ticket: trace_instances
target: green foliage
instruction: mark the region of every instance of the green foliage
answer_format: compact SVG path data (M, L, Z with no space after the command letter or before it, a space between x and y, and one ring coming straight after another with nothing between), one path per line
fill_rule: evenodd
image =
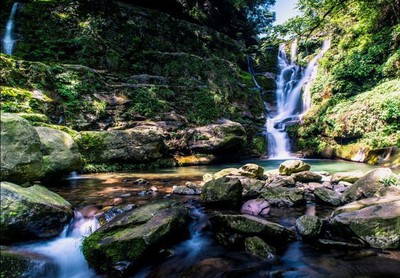
M400 186L400 177L397 175L393 174L388 177L383 178L383 180L381 181L384 186Z

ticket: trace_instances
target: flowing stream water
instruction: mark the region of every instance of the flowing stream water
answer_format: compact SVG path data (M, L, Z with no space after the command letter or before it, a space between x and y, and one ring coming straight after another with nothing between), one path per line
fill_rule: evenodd
M9 18L6 25L6 29L4 37L2 41L3 45L4 53L8 55L12 55L14 48L16 40L14 37L14 18L19 5L18 3L14 3L11 10Z
M286 124L299 120L302 115L309 109L311 101L310 94L310 85L316 75L317 69L317 62L330 47L330 40L325 40L319 53L310 61L305 69L303 69L295 63L297 43L295 39L291 46L291 60L289 63L285 50L285 45L279 46L278 59L278 65L280 72L276 82L277 86L276 92L277 106L277 112L267 116L266 126L268 138L268 157L276 159L291 158L290 147L290 143L286 129Z
M196 196L184 196L171 194L173 185L184 185L186 181L200 182L204 173L212 173L228 167L240 167L243 163L205 166L182 167L132 173L113 173L82 175L75 174L65 179L45 185L51 190L59 194L71 203L76 209L75 217L58 238L15 246L18 250L41 255L49 260L53 267L42 271L43 275L34 277L63 278L84 278L107 277L96 275L89 267L81 252L80 248L83 238L98 228L98 222L94 216L100 208L110 205L116 198L122 199L122 205L134 204L139 205L167 197L185 202L191 218L189 225L190 236L185 240L171 247L171 256L161 261L151 261L135 274L134 278L149 277L262 277L350 277L397 277L391 275L400 273L400 252L391 253L387 256L359 257L358 252L354 255L344 252L332 253L332 251L317 250L300 241L292 243L280 255L280 261L276 265L246 253L227 249L217 244L208 220L208 215L212 212L202 207ZM306 206L297 208L272 208L265 219L289 227L293 227L297 218L303 215L316 215L322 218L330 214L332 208L320 206L311 203ZM324 160L308 160L314 171L327 171L331 173L356 169L366 172L374 168L373 166L351 162ZM160 190L151 194L141 194L144 188L131 182L138 178L144 178ZM247 161L262 165L265 170L277 169L282 160ZM340 276L335 276L338 270L340 268ZM372 274L382 276L368 276Z

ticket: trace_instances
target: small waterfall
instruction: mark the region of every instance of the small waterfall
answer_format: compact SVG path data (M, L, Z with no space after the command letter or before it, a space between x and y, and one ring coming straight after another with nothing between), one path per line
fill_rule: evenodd
M290 144L286 129L286 125L291 122L296 121L309 109L311 101L309 86L316 75L316 68L317 62L330 47L330 40L326 40L323 44L321 51L310 61L304 71L300 66L294 63L296 56L297 40L294 40L291 46L291 62L288 61L285 51L285 45L280 45L278 55L278 64L280 72L276 82L277 84L276 96L277 100L277 115L268 115L266 125L268 140L268 154L270 158L284 159L291 157L290 152ZM302 95L302 88L307 85L304 89L304 93Z
M14 47L16 41L13 35L14 27L14 17L18 7L18 3L14 3L12 7L10 15L6 25L6 31L3 40L3 45L4 53L8 55L12 55L12 54Z
M51 277L66 278L93 278L97 277L95 273L89 267L80 249L81 244L84 237L90 234L98 228L99 224L95 217L86 218L79 212L75 212L75 216L70 225L66 227L60 236L50 241L31 244L29 245L21 246L21 249L31 252L43 255L51 259L57 268L56 273L49 274Z

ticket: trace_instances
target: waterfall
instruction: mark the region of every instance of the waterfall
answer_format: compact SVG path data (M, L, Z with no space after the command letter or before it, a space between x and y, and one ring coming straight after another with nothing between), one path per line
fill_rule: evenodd
M14 17L18 7L18 3L14 3L12 7L10 15L6 25L6 31L3 40L3 45L4 53L8 55L12 55L13 49L16 41L13 36L14 24Z
M50 273L47 277L70 278L94 278L98 276L89 267L80 249L83 238L91 233L99 227L99 224L95 217L85 217L79 212L75 212L75 216L70 225L65 228L59 237L48 241L21 246L20 249L43 255L51 259L51 261L55 264L56 268L55 273Z
M274 115L268 115L266 125L268 140L268 154L270 158L276 158L281 159L290 158L290 142L286 130L286 126L288 122L298 121L301 116L309 109L311 101L310 92L310 85L313 79L315 79L317 62L330 47L330 40L324 41L321 51L310 61L304 70L299 66L294 63L296 56L297 40L294 40L291 46L291 62L288 61L285 51L285 45L279 46L278 59L278 65L280 72L276 82L277 86L276 92L277 104L277 113ZM305 85L304 92L302 95L302 90Z

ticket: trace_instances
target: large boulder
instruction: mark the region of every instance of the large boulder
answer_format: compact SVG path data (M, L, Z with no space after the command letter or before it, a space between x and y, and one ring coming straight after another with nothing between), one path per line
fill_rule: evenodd
M348 204L335 210L329 221L333 231L339 231L349 238L356 236L368 243L372 247L384 249L400 249L400 197L396 196L397 197L370 198Z
M310 170L311 166L308 164L300 160L287 160L280 164L279 169L279 174L284 175L291 175L291 174Z
M205 183L202 188L201 197L201 201L207 205L218 206L225 208L234 208L238 207L241 203L242 197L242 193L243 189L240 181L237 177L226 176L217 179L213 179Z
M43 169L46 176L50 176L56 174L69 173L73 171L79 170L81 166L81 158L77 146L74 141L70 135L62 131L46 127L35 127L36 130L40 138L41 146L41 151L43 155Z
M80 132L79 136L76 138L80 151L87 161L93 163L127 163L131 164L140 163L144 163L156 160L162 157L164 147L164 143L162 139L162 134L157 128L144 126L125 130L103 131L86 131Z
M184 130L185 134L188 138L185 148L195 153L226 153L231 150L236 150L231 155L237 156L240 153L237 151L244 147L247 139L246 136L246 131L240 123L234 122L227 120L221 120L219 123L213 124L192 129Z
M246 252L271 262L277 262L278 259L277 259L274 248L273 248L260 238L256 236L252 236L254 237L250 237L246 238L244 243Z
M277 187L266 187L261 190L261 196L266 200L273 206L284 207L289 207L301 205L305 204L306 200L304 190L299 189L295 188Z
M90 266L100 273L106 273L113 276L125 276L133 271L147 259L149 259L156 254L163 248L168 246L174 241L178 240L185 230L187 212L183 205L170 201L161 202L150 204L123 213L106 224L84 239L82 247L83 253Z
M384 187L383 179L390 177L393 173L390 168L379 168L369 172L360 178L343 193L341 199L343 203L347 203L365 198L374 197L377 192Z
M24 188L12 183L6 182L1 182L1 214L0 223L1 231L0 238L2 243L10 243L24 241L32 239L41 239L53 237L61 233L65 225L68 224L73 215L73 211L70 204L59 195L39 185L35 185L27 188Z
M43 156L40 150L41 144L39 136L33 127L29 123L28 121L16 115L7 113L1 113L1 148L0 152L1 158L1 168L0 170L1 180L6 181L21 183L37 180L43 177L42 164L43 160Z

